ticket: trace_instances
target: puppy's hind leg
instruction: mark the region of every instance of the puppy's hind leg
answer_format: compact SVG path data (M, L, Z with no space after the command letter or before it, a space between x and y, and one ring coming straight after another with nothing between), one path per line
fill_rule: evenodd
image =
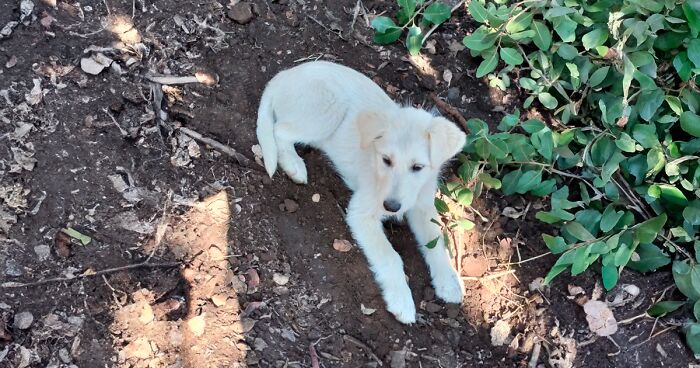
M295 134L295 125L290 123L283 122L275 123L274 132L278 150L278 162L280 166L295 183L300 184L307 184L308 179L306 166L303 160L296 151L294 145L297 142L301 141L301 137Z

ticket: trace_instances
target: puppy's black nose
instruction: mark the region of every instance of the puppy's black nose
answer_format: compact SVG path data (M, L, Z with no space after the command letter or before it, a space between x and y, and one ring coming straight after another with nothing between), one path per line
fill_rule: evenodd
M401 209L401 204L397 201L393 200L384 200L383 205L384 209L390 212L397 212Z

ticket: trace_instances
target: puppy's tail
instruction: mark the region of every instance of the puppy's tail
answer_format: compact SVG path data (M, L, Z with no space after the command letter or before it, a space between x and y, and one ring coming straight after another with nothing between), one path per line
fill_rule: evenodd
M257 127L256 132L258 140L262 150L265 168L269 176L272 177L276 171L278 159L278 151L274 134L274 116L269 95L263 92L258 112Z

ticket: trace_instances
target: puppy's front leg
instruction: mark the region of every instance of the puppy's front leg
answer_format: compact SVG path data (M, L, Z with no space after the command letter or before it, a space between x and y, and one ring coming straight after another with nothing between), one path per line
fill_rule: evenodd
M392 248L383 231L381 219L357 203L359 198L356 194L351 200L348 209L347 221L353 236L367 258L369 265L382 292L388 310L401 322L407 324L414 323L416 319L415 306L410 289L406 280L402 261L398 253Z
M445 246L439 226L430 220L439 218L437 212L432 202L432 195L424 195L414 207L407 212L407 220L416 238L420 250L423 255L431 273L432 281L437 296L446 302L451 303L461 303L464 292L463 282L451 264L447 248ZM439 236L439 239L435 247L431 249L424 246ZM427 197L430 200L422 200Z

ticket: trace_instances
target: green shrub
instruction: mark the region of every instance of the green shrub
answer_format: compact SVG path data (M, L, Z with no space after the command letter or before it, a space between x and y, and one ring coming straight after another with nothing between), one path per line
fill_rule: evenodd
M589 1L575 0L526 0L516 2L471 0L467 10L479 27L464 39L464 44L479 61L476 77L487 77L491 86L503 89L519 88L527 94L522 108L538 105L548 112L549 124L533 119L523 121L518 111L503 118L496 131L490 131L486 123L477 119L468 120L468 139L459 170L462 183L442 190L453 196L474 182L473 191L476 196L486 187L499 189L506 195L516 194L549 197L550 207L535 214L538 219L559 228L558 235L543 235L546 246L559 258L544 279L548 282L567 269L575 276L592 267L599 272L606 290L615 287L623 267L646 273L670 264L677 288L692 302L696 321L685 328L689 346L696 354L700 352L700 118L700 91L696 83L700 72L700 1L610 0ZM650 314L666 313L680 305L672 303L650 309Z

